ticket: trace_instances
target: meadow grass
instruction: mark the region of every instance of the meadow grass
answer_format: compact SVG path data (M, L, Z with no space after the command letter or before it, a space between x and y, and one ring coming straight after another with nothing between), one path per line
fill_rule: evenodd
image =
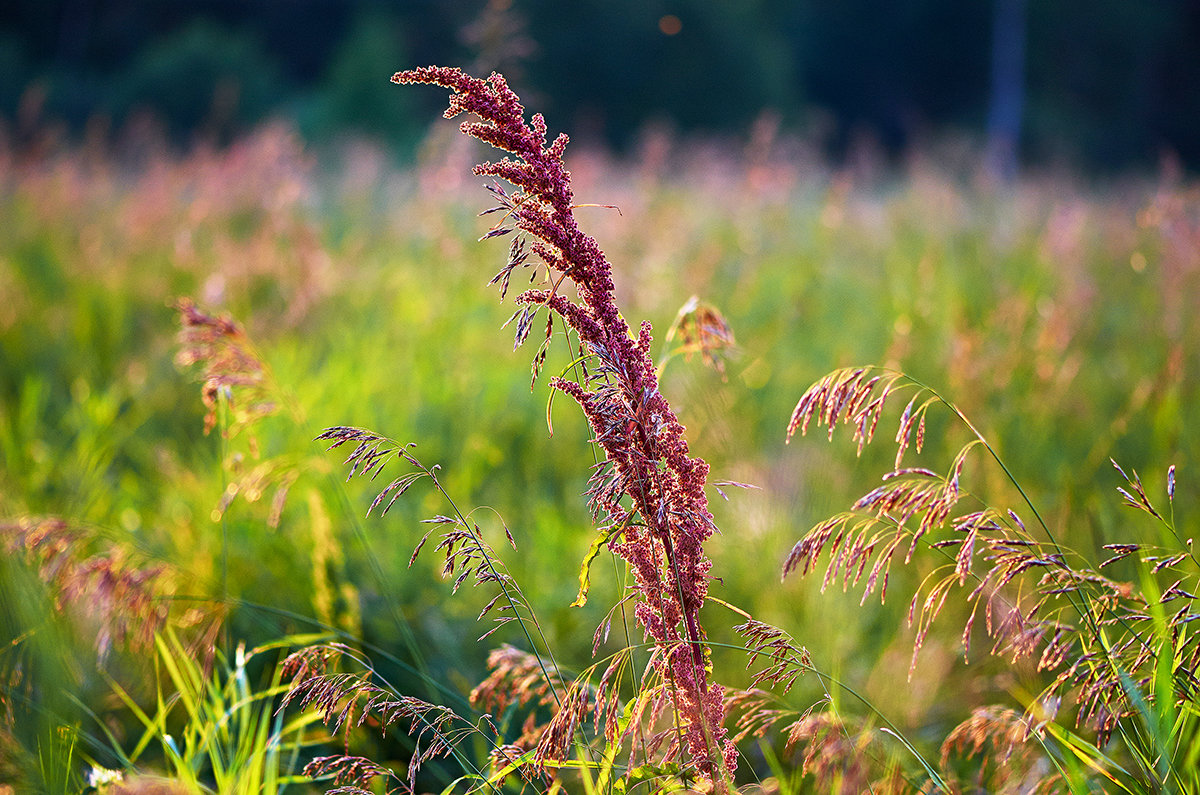
M596 532L583 499L594 453L586 452L590 431L565 395L550 406L545 378L564 372L571 357L557 341L532 393L527 361L497 329L513 310L482 287L503 261L504 243L474 243L492 225L480 181L467 175L482 152L436 133L421 163L400 169L366 145L324 159L309 153L285 126L269 126L226 150L197 149L186 156L143 142L36 154L6 148L0 160L0 513L13 520L4 540L37 574L44 563L19 517L63 517L71 552L117 555L115 570L161 567L159 593L195 644L219 622L218 642L227 655L297 632L322 632L365 651L394 691L471 714L466 695L486 677L489 648L508 642L528 649L524 632L505 626L483 644L476 618L491 596L466 592L451 600L430 554L406 567L429 518L446 506L438 491L416 487L383 517L362 518L382 483L344 482L337 459L309 440L328 426L358 426L416 443L419 461L438 464L444 494L491 508L471 515L538 615L544 644L567 671L592 665L592 632L621 594L622 570L605 553L592 566L592 591L581 609L566 606L576 599L579 566ZM969 460L962 478L988 505L1012 507L1027 519L1018 483L1058 543L1098 565L1106 543L1177 544L1195 534L1196 315L1199 240L1196 188L1169 177L1097 188L1050 175L1002 189L962 172L938 170L936 153L913 156L898 175L826 167L798 142L765 137L744 148L692 146L650 135L637 156L624 160L589 151L568 154L578 208L574 212L616 269L616 301L631 324L653 322L657 362L669 344L663 338L678 310L694 294L720 310L736 337L721 376L698 357L673 357L662 369L662 391L686 427L693 452L712 465L711 480L752 483L762 489L708 493L719 534L705 545L713 562L711 593L786 635L762 635L825 674L803 676L781 702L762 702L800 716L792 744L747 737L740 768L745 781L774 775L785 787L855 788L901 758L911 787L929 777L896 736L934 765L945 737L975 751L1016 725L1048 680L1034 665L988 657L979 640L967 666L958 639L968 610L950 602L909 675L915 632L907 626L908 600L939 560L917 554L910 566L895 568L886 604L779 574L788 551L814 525L852 504L892 467L895 448L783 443L796 399L832 368L879 362L948 395L1009 468ZM35 611L9 610L5 777L78 792L79 780L37 766L38 735L73 726L84 738L75 761L120 762L146 728L123 704L103 694L110 676L134 704L154 696L155 678L138 657L96 642L98 614L6 572L7 605L46 599L42 626ZM212 393L212 434L191 367L176 364L177 298L192 295L215 322L218 309L242 324L243 376ZM744 639L729 630L744 619L710 602L701 615L712 648L712 668L722 686L750 686ZM923 453L915 461L941 472L972 435L951 416L930 411ZM1124 509L1116 487L1131 488L1108 461L1137 472L1160 511L1174 464L1171 530L1145 513ZM1144 699L1149 746L1121 738L1107 751L1134 770L1129 748L1154 747L1172 699ZM429 760L423 786L441 788L465 768L486 766L487 748L440 768ZM402 765L413 749L355 735L374 760ZM974 757L949 755L938 775L993 775ZM1116 565L1117 582L1149 587L1134 557ZM1085 758L1087 735L1052 735ZM80 702L47 698L37 675ZM902 405L880 424L891 435ZM520 549L505 554L506 526Z

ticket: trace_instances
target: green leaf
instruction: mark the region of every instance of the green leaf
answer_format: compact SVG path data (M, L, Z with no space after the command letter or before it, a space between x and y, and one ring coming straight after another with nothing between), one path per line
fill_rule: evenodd
M623 532L625 525L623 524L615 529L602 529L593 540L581 564L579 575L580 587L577 597L569 606L574 607L583 607L587 601L587 595L590 588L590 566L600 552L602 547L613 537Z

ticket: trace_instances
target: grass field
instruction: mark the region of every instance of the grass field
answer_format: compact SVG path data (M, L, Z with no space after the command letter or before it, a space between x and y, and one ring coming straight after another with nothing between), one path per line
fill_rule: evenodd
M382 518L366 509L385 481L345 480L340 456L312 439L328 426L364 426L414 447L460 508L487 506L471 515L537 610L547 644L566 671L591 665L593 632L619 597L624 565L605 551L595 562L587 606L570 608L595 527L582 495L597 457L579 409L560 394L548 411L547 377L565 372L575 353L557 337L532 391L529 365L541 334L513 353L510 304L484 285L503 263L508 240L476 242L490 227L489 198L469 166L488 154L439 126L410 166L361 143L333 152L309 152L286 125L270 125L227 148L174 154L150 139L0 152L0 510L10 557L4 564L2 783L79 793L89 765L163 772L186 782L162 737L188 723L180 680L164 660L197 659L197 672L242 670L270 703L276 640L298 635L333 635L367 651L400 691L463 709L493 647L526 642L513 625L477 643L488 593L466 587L452 598L433 554L407 564L429 516L448 512L438 491L416 485ZM927 638L910 676L909 599L938 561L932 554L893 569L886 603L811 577L779 579L784 558L808 529L866 494L892 466L902 402L885 411L877 440L857 458L848 434L826 443L823 428L784 444L792 407L809 386L835 368L876 364L908 373L955 403L996 450L1061 546L1098 565L1112 543L1180 545L1159 521L1123 506L1117 487L1130 488L1109 460L1139 474L1154 505L1166 511L1168 467L1175 466L1170 518L1180 540L1196 535L1200 362L1200 188L1176 177L1091 184L1067 174L1034 174L1009 187L988 184L953 147L916 153L897 168L828 166L802 143L761 134L749 144L698 144L650 135L629 158L567 150L578 202L576 217L614 262L618 301L629 323L652 322L657 360L677 311L693 294L719 309L737 338L721 376L697 356L666 361L661 384L713 478L760 486L709 494L719 533L709 541L714 596L790 633L818 669L864 697L866 705L821 676L804 675L782 701L797 712L830 703L848 725L880 726L881 714L927 759L975 707L996 704L1021 711L1052 677L1031 662L987 655L991 642L980 634L965 665L960 640L968 607L949 603ZM206 435L201 368L181 360L177 300L240 323L254 381L214 392L214 430ZM717 682L731 688L750 684L739 616L714 602L703 608ZM971 498L1030 517L1020 493L995 463L972 456L961 478ZM934 406L920 453L905 463L944 472L970 432ZM747 739L739 777L768 777L773 753L793 772L803 758ZM900 758L916 782L922 769L894 736L877 734L863 752L873 760ZM404 742L362 733L356 744L403 768ZM156 607L170 606L155 649L121 626L154 619ZM183 751L200 784L220 789L210 756ZM1150 575L1130 558L1104 573L1142 588ZM429 763L422 786L434 792L450 783L452 763ZM135 583L120 578L150 566L156 577ZM1112 760L1132 770L1131 752L1114 747ZM244 780L224 791L269 791ZM130 597L143 585L153 593L149 605ZM254 652L239 670L239 644Z

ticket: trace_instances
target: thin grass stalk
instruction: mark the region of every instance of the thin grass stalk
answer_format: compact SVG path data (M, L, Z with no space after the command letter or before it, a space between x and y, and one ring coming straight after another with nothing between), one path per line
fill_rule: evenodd
M506 579L500 576L492 556L488 554L487 547L472 528L470 532L486 562L491 573L495 577L503 595L515 616L530 647L536 650L539 646L530 633L528 624L518 611L518 605L524 606L529 612L530 618L540 641L540 647L545 650L555 668L559 666L554 658L552 649L544 634L531 605L523 598L519 603L509 591ZM447 501L464 527L472 527L451 496L445 490L434 472L430 476L435 487ZM543 675L559 708L562 709L562 698L554 685L554 678L550 676L538 654L539 665Z

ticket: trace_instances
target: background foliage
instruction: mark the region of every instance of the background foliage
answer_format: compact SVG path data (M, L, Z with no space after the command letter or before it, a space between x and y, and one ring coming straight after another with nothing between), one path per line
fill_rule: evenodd
M432 63L458 63L480 73L498 67L528 101L577 136L626 146L647 123L670 124L684 132L741 132L765 110L778 115L793 129L803 129L839 157L855 139L873 139L893 153L951 130L982 135L992 99L991 75L993 4L919 0L883 6L861 0L833 3L811 0L620 2L525 0L380 2L376 0L230 3L220 0L168 4L151 0L11 0L0 12L0 116L32 118L40 114L78 130L97 116L120 122L150 109L184 140L194 132L227 136L270 114L298 118L306 135L323 138L344 129L377 135L409 152L421 121L440 108L434 93L383 100L376 85L397 69ZM1025 34L1025 154L1035 163L1071 159L1100 171L1155 164L1164 153L1175 153L1193 170L1200 159L1200 99L1192 88L1200 81L1200 9L1188 0L1130 3L1123 0L996 0L1019 8Z

